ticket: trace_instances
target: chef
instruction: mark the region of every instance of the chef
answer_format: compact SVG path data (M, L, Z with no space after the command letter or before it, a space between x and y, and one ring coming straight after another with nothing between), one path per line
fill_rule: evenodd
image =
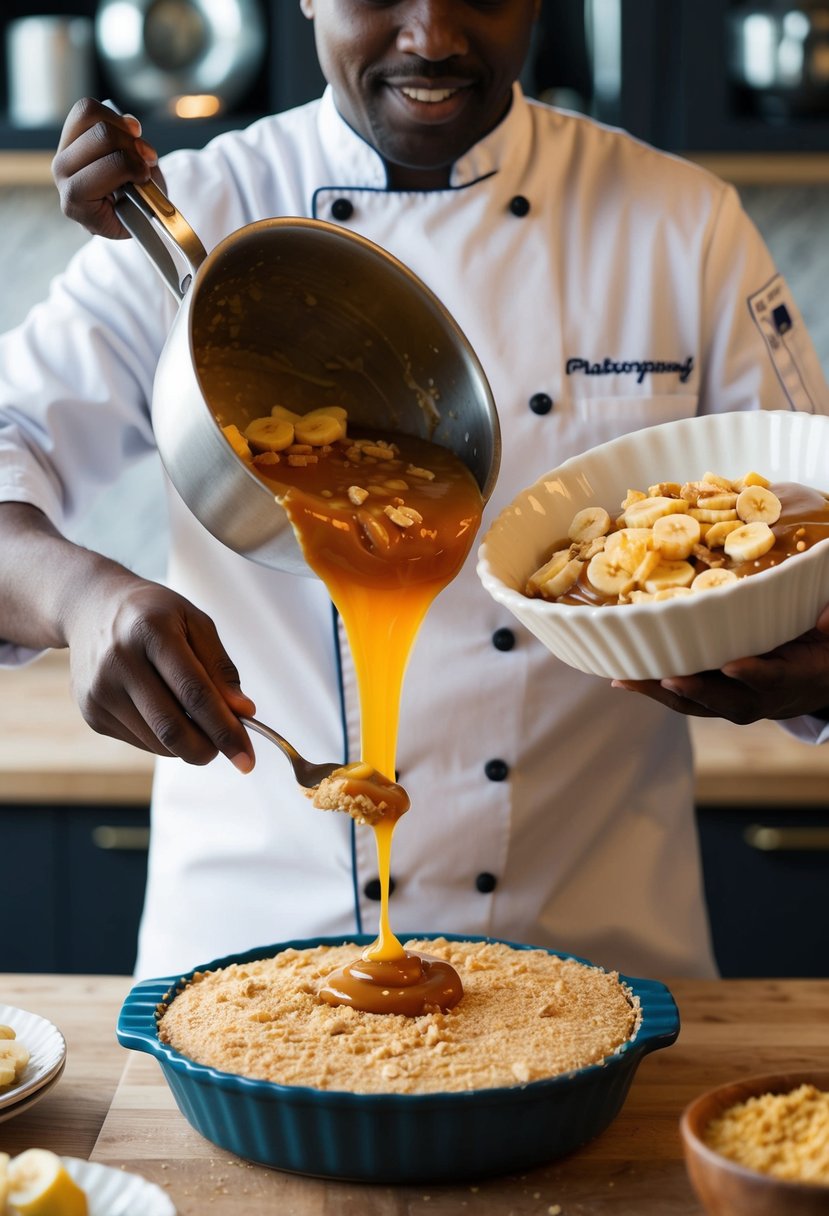
M829 412L829 391L796 304L732 189L702 170L596 122L528 101L516 83L537 13L537 1L301 0L329 85L321 100L163 159L163 180L208 249L251 220L284 214L321 218L372 239L404 261L436 292L471 340L492 385L503 432L503 461L483 527L524 485L577 452L637 428L697 414L759 408ZM373 835L345 816L316 812L298 792L277 749L253 748L235 715L254 710L314 760L358 758L359 722L354 669L341 626L320 581L264 569L220 545L168 489L171 553L165 587L65 541L60 529L154 444L149 408L154 370L175 314L174 301L141 250L125 236L110 201L116 187L160 173L137 122L85 99L68 118L53 167L65 212L99 235L78 253L43 304L0 343L0 654L4 664L23 663L47 647L69 647L74 692L91 727L157 753L148 882L136 970L141 975L177 973L223 954L285 939L377 929L379 887ZM563 666L482 591L471 560L429 611L404 684L398 767L413 804L394 836L391 917L395 930L487 934L561 948L636 975L713 975L692 804L692 765L685 713L788 718L806 739L823 739L819 709L829 703L829 641L818 634L808 662L752 661L740 671L646 687L641 697Z

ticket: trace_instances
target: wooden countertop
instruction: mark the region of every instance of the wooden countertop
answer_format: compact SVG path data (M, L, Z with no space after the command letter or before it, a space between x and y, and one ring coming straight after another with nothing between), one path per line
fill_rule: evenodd
M148 804L154 757L125 743L97 734L85 723L69 688L68 651L51 651L26 667L0 670L0 803L93 804Z
M55 650L23 669L0 670L0 803L95 804L145 804L149 802L153 760L149 754L93 732L84 722L69 689L67 652ZM826 806L829 802L829 747L812 747L790 737L778 725L765 721L741 728L720 720L692 719L691 726L696 758L697 800L703 804Z
M604 1216L702 1216L684 1172L677 1121L684 1106L704 1089L753 1073L829 1067L825 1030L829 980L669 981L680 1010L682 1029L677 1044L647 1057L639 1068L621 1115L600 1138L566 1159L522 1176L480 1181L478 1185L392 1188L329 1182L269 1170L244 1162L200 1138L178 1111L155 1060L123 1051L114 1040L115 1017L131 982L124 977L0 976L1 1001L43 1015L59 1026L68 1041L67 1067L60 1081L35 1107L0 1124L0 1150L14 1154L34 1145L132 1170L166 1188L181 1215L260 1216L277 1211L309 1216L322 1212L370 1213L374 1216L435 1216L466 1211L473 1216L546 1216L560 1207L562 1216Z

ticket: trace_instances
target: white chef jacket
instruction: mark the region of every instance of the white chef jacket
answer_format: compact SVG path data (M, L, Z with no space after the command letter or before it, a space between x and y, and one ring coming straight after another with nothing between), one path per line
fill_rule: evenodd
M483 527L528 483L580 450L638 427L699 413L763 407L829 412L829 392L798 310L733 189L700 169L586 118L527 101L517 86L505 121L458 161L446 190L392 192L379 156L339 117L330 91L319 101L163 159L168 190L208 248L249 221L284 214L330 219L336 199L354 208L342 222L405 261L442 299L477 351L495 394L503 435L503 463ZM714 974L693 817L691 752L685 718L561 664L482 590L471 558L429 612L413 652L403 691L398 768L413 804L395 832L391 916L395 931L487 934L564 949L635 975ZM165 758L155 767L148 885L136 968L139 975L172 974L249 947L322 933L375 932L378 916L374 834L343 815L317 812L297 792L280 752L256 740L257 769L243 777L222 756L204 768ZM154 370L177 306L136 243L95 239L77 254L45 303L0 344L0 499L33 502L60 525L154 443L149 408ZM169 487L170 584L211 615L259 713L313 759L348 761L360 755L356 673L322 582L265 569L228 550L206 532ZM0 662L23 662L30 654L7 644Z

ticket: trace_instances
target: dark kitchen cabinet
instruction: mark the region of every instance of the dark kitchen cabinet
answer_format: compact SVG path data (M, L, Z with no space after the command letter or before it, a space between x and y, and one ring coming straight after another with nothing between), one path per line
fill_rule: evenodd
M576 53L570 58L573 88L587 93L587 108L601 118L619 125L656 146L682 153L800 153L829 151L829 105L806 115L767 115L758 111L758 93L749 97L732 70L733 34L729 22L744 0L547 0L542 10L542 27L534 73L536 90L543 95L554 85L564 57L559 40L561 8L576 5L594 17L586 45L573 32ZM607 87L607 76L617 77L615 90ZM589 61L587 86L583 67L585 52Z
M34 972L130 974L135 962L137 929L143 904L149 833L149 812L143 808L109 807L57 807L52 806L0 806L0 968L0 972Z
M146 878L149 813L145 808L104 807L1 806L0 815L0 923L0 972L33 972L130 974L133 968ZM790 807L768 808L704 805L697 809L706 894L717 961L724 977L826 977L829 973L829 809Z
M829 809L794 806L753 808L741 806L701 806L697 812L707 900L710 914L715 952L723 977L827 977L829 973Z
M629 24L623 46L623 78L628 90L622 117L623 125L662 147L678 151L819 152L829 151L829 107L806 114L763 114L762 91L750 94L738 82L729 64L733 35L728 25L733 12L741 6L741 0L675 0L669 5L660 0L633 0L652 10L647 22L657 42L639 73L633 67L641 58L636 27Z

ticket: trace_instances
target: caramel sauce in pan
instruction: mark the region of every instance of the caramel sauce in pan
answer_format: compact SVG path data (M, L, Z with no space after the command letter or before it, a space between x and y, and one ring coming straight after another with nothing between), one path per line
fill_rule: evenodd
M394 774L402 681L415 636L432 601L460 570L479 527L483 506L480 491L471 473L453 453L428 441L398 434L382 436L372 433L368 438L392 443L399 449L395 466L347 460L348 441L305 468L285 463L256 469L287 511L309 565L323 581L344 623L357 674L361 714L361 760L388 778ZM448 964L406 952L390 927L388 907L391 845L394 828L406 806L397 800L374 826L382 900L378 936L354 963L331 976L320 995L331 1004L345 1003L366 1011L417 1015L429 1006L452 1007L462 996L461 980ZM370 497L357 506L348 499L349 487L405 481L407 487ZM423 518L409 527L399 527L382 512L397 497ZM433 480L407 475L408 466L433 472Z
M803 550L797 547L800 543L807 549L829 536L829 501L823 492L795 483L780 483L769 486L779 499L782 507L780 518L771 528L776 538L774 546L763 556L746 562L736 563L727 558L724 564L740 578L750 576L766 569L772 568L791 558L799 556ZM616 606L616 598L602 596L586 579L586 564L575 586L557 602L591 606L607 605ZM555 548L563 548L570 544L565 538Z

